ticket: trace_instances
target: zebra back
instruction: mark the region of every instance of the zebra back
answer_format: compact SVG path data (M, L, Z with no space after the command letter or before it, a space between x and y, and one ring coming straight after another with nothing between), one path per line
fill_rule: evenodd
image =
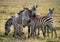
M48 16L42 16L40 17L36 16L35 20L36 22L36 26L38 24L44 26L42 25L46 25L48 23L53 23L53 18Z

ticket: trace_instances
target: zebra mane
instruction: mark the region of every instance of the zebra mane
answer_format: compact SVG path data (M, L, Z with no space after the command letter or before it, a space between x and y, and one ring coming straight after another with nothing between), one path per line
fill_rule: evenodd
M27 10L28 10L29 13L33 13L32 12L30 9L26 8L23 8ZM23 10L22 10L18 13L16 14L20 14L25 11Z
M21 13L25 10L22 10L18 13L16 14L20 15L20 13Z

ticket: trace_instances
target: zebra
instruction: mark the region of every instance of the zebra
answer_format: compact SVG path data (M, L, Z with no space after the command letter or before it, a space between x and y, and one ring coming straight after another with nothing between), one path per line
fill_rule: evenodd
M17 29L16 31L17 27L18 24L19 28L18 26L19 30L18 28L19 32L18 34L21 36L22 39L22 36L23 26L27 24L27 22L31 21L30 20L29 11L28 13L26 8L24 8L24 12L20 13L17 14L13 20L14 30L14 35L12 36L16 37Z
M53 19L54 8L49 8L48 11L47 16L51 17ZM49 26L47 25L44 27L46 28L45 31L46 31L47 28L47 36L49 37ZM45 27L47 26L48 28ZM53 21L52 22L53 24Z
M25 33L22 32L23 28L24 22L28 22L30 20L27 12L26 13L26 9L25 9L21 11L14 16L12 17L6 22L5 27L5 36L6 34L7 36L10 31L10 26L13 25L14 27L14 32L13 37L17 38L16 37L16 35L19 35L21 38L22 40L22 35Z
M51 9L50 7L48 10L47 16L51 17L52 19L51 23L53 24L53 14L54 8ZM47 29L47 35L49 38L49 24L46 24L45 28L44 26L45 30L45 35L46 33L46 29ZM40 14L39 16L41 17ZM39 36L39 31L38 34ZM38 30L39 30L39 29L38 28ZM46 27L47 27L47 28L46 28Z
M37 6L36 7L34 6L32 7L32 10L29 10L27 8L24 8L27 9L30 12L29 14L30 14L31 17L31 13L33 15L34 18L36 16L35 14L36 14L36 8L37 8ZM28 35L30 34L30 26L29 25L32 25L32 21L31 24L28 25L29 28L28 28L28 33L29 33ZM19 14L24 11L22 11L18 13ZM28 23L31 21L28 21ZM31 29L31 31L34 29ZM32 32L31 32L31 35L32 35ZM33 23L35 22L33 21ZM27 26L25 25L25 26ZM34 11L34 12L33 11ZM29 36L28 36L29 37Z
M11 25L13 25L14 24L13 21L15 17L18 17L18 15L21 15L24 12L24 10L21 11L19 13L16 14L16 16L13 16L7 20L9 22L6 22L6 24L5 24L5 35L8 35L10 31L10 27L11 27ZM30 35L30 24L26 24L30 22L30 20L28 22L24 24L23 27L28 26L28 39L30 36L29 36ZM27 8L24 7L23 9L26 9L29 15L30 19L33 15L32 14L34 14L34 13L32 13L32 11ZM14 37L14 34L13 34L13 37ZM21 20L18 21L20 22ZM33 10L34 8L32 8ZM36 6L37 7L37 6ZM15 23L16 24L16 23ZM14 29L15 29L15 28Z
M52 33L54 31L57 38L57 34L55 28L54 29L52 23L53 22L52 17L49 16L47 15L47 16L42 16L40 19L34 17L36 17L36 9L38 6L33 6L31 10L32 11L32 14L34 18L31 18L31 22L30 23L32 26L31 26L31 36L34 37L34 32L35 31L34 28L38 28L39 31L40 26L41 26L41 28L45 27L47 25L49 26L49 28L51 30ZM45 38L45 28L44 29L42 29L43 34ZM49 9L49 11L53 11L54 9L52 10ZM53 12L52 13L51 12L49 13L50 16L50 13L52 14ZM52 26L50 27L50 25ZM46 22L45 22L46 21ZM39 25L38 25L39 24ZM42 25L42 26L41 25ZM39 33L38 34L39 34Z
M16 35L17 30L19 32L20 30L17 27L21 27L23 29L23 27L28 26L28 37L29 37L29 33L30 33L30 27L29 24L26 24L30 22L30 19L28 19L29 17L33 16L31 15L32 12L31 12L31 10L28 9L28 8L23 8L24 10L21 11L14 16L9 19L8 22L6 22L7 24L5 24L5 25L7 29L5 29L5 35L8 35L9 32L10 32L10 27L12 25L14 26L14 34L13 34L13 37L16 37L15 35ZM23 12L24 14L27 14L27 15L24 15L22 16ZM28 17L25 19L26 16ZM26 20L29 20L29 21L26 21ZM21 27L21 25L24 25ZM22 18L23 20L21 20ZM10 25L9 23L11 23ZM20 33L22 33L21 31ZM22 24L19 23L22 23ZM9 28L8 28L9 25ZM13 18L13 17L15 17ZM23 18L23 17L25 17ZM28 22L26 23L26 22ZM19 34L21 36L21 35ZM25 12L25 13L24 12ZM28 16L27 15L28 15ZM22 17L21 16L22 16ZM12 21L13 20L13 21ZM7 26L6 26L7 25ZM9 30L8 29L9 29ZM18 29L18 30L17 29ZM9 31L9 32L8 31ZM24 34L24 33L23 33Z
M36 28L38 28L38 33L40 28L41 28L43 33L44 39L45 37L46 30L45 32L46 27L45 29L44 27L48 25L50 30L51 30L52 36L53 38L53 31L55 33L55 37L57 37L57 34L55 28L54 29L53 25L52 21L53 23L53 18L49 16L43 16L39 18L38 19L36 14L34 14L35 18L34 16L35 19L33 20L32 18L32 21L36 22L35 23L35 28L34 26L35 30L31 32L36 32ZM51 11L53 11L52 9ZM50 9L49 10L50 12ZM49 13L49 15L50 15L50 14ZM39 33L38 34L39 36Z

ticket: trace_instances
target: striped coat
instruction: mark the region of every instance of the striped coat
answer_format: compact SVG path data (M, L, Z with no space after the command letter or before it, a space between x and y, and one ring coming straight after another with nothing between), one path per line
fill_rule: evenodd
M56 36L57 38L56 30L54 28L52 22L53 24L53 18L48 16L43 16L39 17L39 15L35 15L37 16L33 19L35 20L32 19L33 22L34 20L35 25L34 26L35 30L34 28L34 32L36 32L36 28L38 28L38 32L40 27L41 28L43 33L44 38L45 36L45 34L46 32L44 27L47 25L48 25L50 30L51 30L51 32L52 34L54 30ZM53 34L52 35L53 37Z

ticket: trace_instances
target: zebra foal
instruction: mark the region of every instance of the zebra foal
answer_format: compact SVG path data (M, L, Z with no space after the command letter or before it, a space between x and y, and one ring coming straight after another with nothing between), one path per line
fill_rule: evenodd
M39 17L39 15L36 15L35 20L35 35L36 33L36 28L38 28L38 36L39 34L39 30L41 27L43 34L44 38L46 36L45 33L46 35L46 30L45 26L49 27L48 28L49 30L50 28L50 30L52 34L51 34L53 38L53 30L55 34L55 37L57 37L57 34L55 28L53 26L53 17L52 19L53 11L55 9L49 9L49 14L48 15ZM47 32L49 32L48 29Z

